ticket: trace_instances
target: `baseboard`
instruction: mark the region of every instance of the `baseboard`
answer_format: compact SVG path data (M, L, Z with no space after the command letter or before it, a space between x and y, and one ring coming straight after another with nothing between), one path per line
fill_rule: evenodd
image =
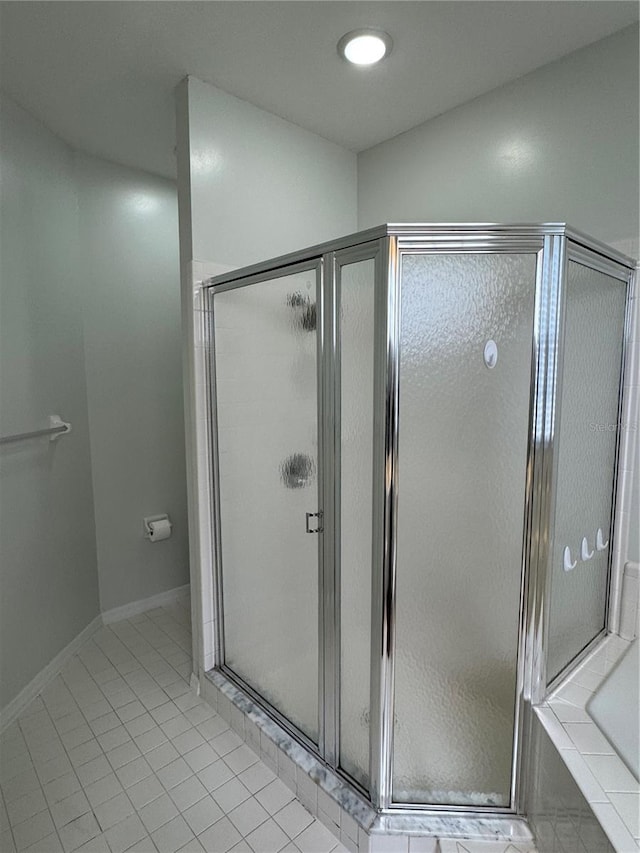
M54 680L70 659L77 653L80 648L103 624L102 616L98 615L32 679L4 709L0 710L0 733L18 717L31 701L43 691L50 682Z
M103 612L102 619L104 624L108 624L132 617L152 609L174 603L184 596L188 594L191 586L187 584L183 586L174 588L150 597L129 603Z

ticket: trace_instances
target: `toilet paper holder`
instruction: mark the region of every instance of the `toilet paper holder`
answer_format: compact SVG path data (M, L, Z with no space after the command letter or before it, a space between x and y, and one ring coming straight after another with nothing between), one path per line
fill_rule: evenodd
M144 528L144 534L146 538L153 542L168 538L171 534L172 529L172 525L167 514L160 514L143 518ZM157 527L159 522L163 522L166 521L168 526L168 533L166 530L166 525L160 525L165 531L159 535L158 534Z

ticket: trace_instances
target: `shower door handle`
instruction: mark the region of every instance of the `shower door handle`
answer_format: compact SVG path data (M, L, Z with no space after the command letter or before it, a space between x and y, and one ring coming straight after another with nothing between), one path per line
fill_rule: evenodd
M306 533L319 533L323 532L322 519L323 513L319 512L313 513L307 512L305 513L306 519ZM311 529L310 524L310 520L317 517L318 521L317 527L315 529Z

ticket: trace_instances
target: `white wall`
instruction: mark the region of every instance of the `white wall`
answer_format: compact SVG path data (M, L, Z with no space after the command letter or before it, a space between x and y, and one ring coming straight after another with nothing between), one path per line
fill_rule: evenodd
M47 415L56 413L72 423L73 431L53 444L45 438L0 447L0 641L1 686L0 707L4 706L98 614L98 585L82 331L80 289L77 266L78 238L77 200L73 179L73 154L69 148L17 105L1 96L0 149L2 171L0 281L0 434L4 435L48 426Z
M624 242L628 251L638 240L638 27L631 27L624 30L362 153L358 159L360 229L388 221L564 221L606 242Z
M92 157L77 154L76 171L79 198L84 332L101 610L106 610L189 583L182 392L177 198L174 183ZM174 525L171 539L153 544L143 537L143 517L168 512Z
M213 666L214 640L211 576L211 512L208 489L209 458L207 441L204 384L204 349L202 345L202 315L198 284L203 277L285 253L356 230L356 159L355 154L201 81L188 77L177 89L178 186L180 210L180 248L183 304L187 465L189 492L190 549L195 670Z

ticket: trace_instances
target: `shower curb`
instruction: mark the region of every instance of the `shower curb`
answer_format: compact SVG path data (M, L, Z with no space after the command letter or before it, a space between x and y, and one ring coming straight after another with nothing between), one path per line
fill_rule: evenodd
M535 853L532 833L526 821L516 816L501 818L474 818L439 815L379 814L332 771L313 756L220 671L213 670L202 675L199 681L201 698L208 702L242 739L297 797L305 808L313 815L352 853L438 853L441 849L440 841L469 841L481 851L485 843L493 845L503 842L505 846L517 844L519 853Z

